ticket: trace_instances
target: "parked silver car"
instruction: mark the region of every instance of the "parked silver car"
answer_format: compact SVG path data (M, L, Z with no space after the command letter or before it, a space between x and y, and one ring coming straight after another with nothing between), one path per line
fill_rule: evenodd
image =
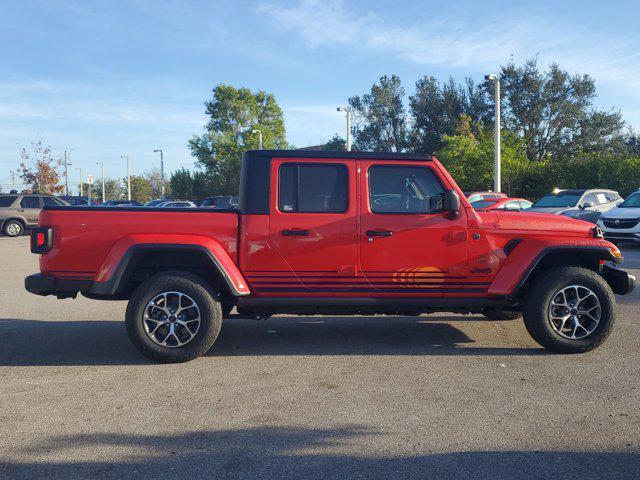
M615 207L623 201L620 195L615 191L604 189L568 189L564 190L557 190L543 197L534 203L532 207L526 210L528 212L534 212L555 214L559 214L578 219L596 223L601 214Z

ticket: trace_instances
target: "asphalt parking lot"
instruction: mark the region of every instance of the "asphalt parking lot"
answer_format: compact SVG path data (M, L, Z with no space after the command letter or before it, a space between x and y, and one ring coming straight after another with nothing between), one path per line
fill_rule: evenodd
M37 271L37 257L28 253L28 238L0 238L0 479L69 478L323 478L472 478L477 479L640 478L640 343L639 292L619 300L618 325L604 346L588 354L569 356L547 354L531 340L520 321L492 322L473 316L432 315L419 317L277 317L265 322L234 319L225 321L221 336L208 355L184 365L157 365L144 360L129 343L123 322L125 303L35 297L23 290L23 277ZM640 269L640 248L623 248L629 268Z

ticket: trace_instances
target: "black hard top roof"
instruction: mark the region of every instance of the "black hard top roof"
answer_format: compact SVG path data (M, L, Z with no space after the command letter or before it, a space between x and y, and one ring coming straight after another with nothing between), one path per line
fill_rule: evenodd
M428 161L432 160L432 156L427 154L413 153L379 152L370 152L351 150L353 151L329 150L249 150L244 154L250 157L289 158L328 158L351 159L376 159L401 160Z

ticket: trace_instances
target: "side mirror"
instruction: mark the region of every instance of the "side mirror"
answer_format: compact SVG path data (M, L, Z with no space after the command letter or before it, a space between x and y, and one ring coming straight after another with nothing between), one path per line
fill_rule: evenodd
M591 208L595 206L594 205L592 202L586 202L580 207L583 209Z
M458 217L460 213L460 199L456 191L452 190L446 190L443 195L443 208L445 212L448 212L450 219L454 219Z

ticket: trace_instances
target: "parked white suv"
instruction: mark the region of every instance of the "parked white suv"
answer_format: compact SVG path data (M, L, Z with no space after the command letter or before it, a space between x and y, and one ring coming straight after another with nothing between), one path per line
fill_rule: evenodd
M612 241L616 241L626 240L640 242L640 191L635 191L617 207L610 210L603 214L598 221L598 224L603 231L605 239Z

